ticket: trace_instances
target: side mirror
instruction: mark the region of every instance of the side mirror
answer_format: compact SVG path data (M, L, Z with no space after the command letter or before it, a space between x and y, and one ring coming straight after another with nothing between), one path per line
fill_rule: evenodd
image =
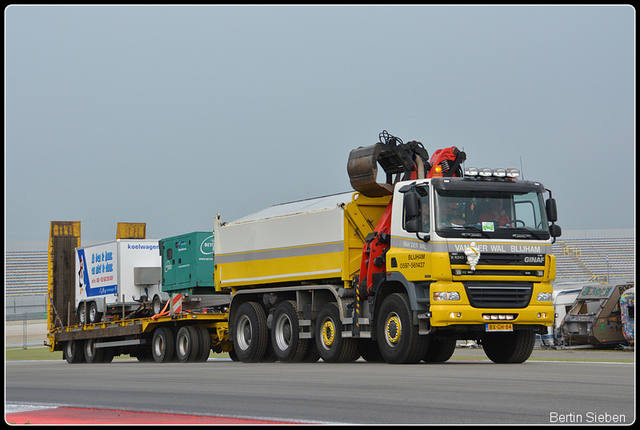
M558 220L557 211L557 207L555 199L551 198L549 198L546 202L546 209L548 221L552 223L556 222Z
M418 197L415 192L409 192L404 195L404 202L405 218L407 221L420 215L419 205L420 205Z
M405 228L407 232L416 233L421 231L421 221L417 218L413 218L405 223Z
M550 233L550 235L555 238L556 237L560 237L562 233L561 231L561 227L557 225L553 224L549 227Z

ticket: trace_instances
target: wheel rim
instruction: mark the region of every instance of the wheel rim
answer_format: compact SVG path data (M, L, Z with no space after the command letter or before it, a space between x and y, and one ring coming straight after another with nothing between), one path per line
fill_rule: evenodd
M385 339L388 345L392 347L396 347L402 335L402 326L401 321L398 315L394 311L388 315L386 320L385 329Z
M153 310L154 314L157 314L161 312L162 310L162 304L160 300L156 297L153 301Z
M89 315L89 321L93 323L94 322L96 321L97 314L97 310L95 306L93 304L90 308Z
M335 326L332 320L329 319L323 322L322 329L322 343L324 348L327 349L331 348L335 340Z
M238 322L238 327L236 333L237 343L239 348L246 351L249 347L251 342L251 335L252 329L251 322L247 315L242 315Z
M165 349L165 345L164 340L162 336L157 336L154 343L154 348L155 354L157 357L161 357Z
M286 315L281 315L276 322L275 329L275 338L277 346L281 351L287 350L290 345L292 336L291 319Z
M95 353L95 345L92 339L88 339L85 343L85 356L89 358L93 357Z
M186 357L188 351L189 345L189 339L188 339L186 334L182 333L179 337L177 344L179 355L183 357Z

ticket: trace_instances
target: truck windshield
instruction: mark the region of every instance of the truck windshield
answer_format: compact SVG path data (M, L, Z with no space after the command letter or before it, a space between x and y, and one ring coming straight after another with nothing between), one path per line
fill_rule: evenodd
M543 197L540 193L532 191L527 192L447 190L437 190L435 198L435 219L436 229L439 235L445 237L484 237L530 239L546 240L550 238Z

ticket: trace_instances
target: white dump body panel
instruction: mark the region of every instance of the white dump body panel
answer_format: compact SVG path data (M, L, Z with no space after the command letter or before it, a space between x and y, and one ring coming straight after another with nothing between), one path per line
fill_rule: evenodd
M343 204L351 202L353 192L273 206L217 228L215 234L215 261L219 268L220 286L247 284L318 277L340 277L343 267L343 253L345 249L345 222Z
M105 297L107 305L115 303L121 303L123 293L125 297L125 302L133 302L132 295L137 299L146 294L150 301L155 294L161 291L160 278L156 284L140 285L136 286L134 282L134 268L161 268L161 260L157 240L121 239L114 241L76 249L75 255L76 263L76 308L81 301L95 301L101 306Z

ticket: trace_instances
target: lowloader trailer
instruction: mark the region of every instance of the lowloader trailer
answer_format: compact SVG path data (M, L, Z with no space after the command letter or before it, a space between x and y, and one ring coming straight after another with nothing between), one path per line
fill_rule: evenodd
M122 237L114 242L87 247L80 247L80 222L66 222L52 221L50 231L48 304L48 345L51 351L63 351L63 358L70 363L99 363L110 362L114 356L127 354L141 361L169 362L174 361L187 362L206 361L211 352L232 352L232 346L228 339L227 306L229 302L229 294L197 296L175 292L159 311L157 299L163 295L155 287L159 274L163 241L152 241L137 237ZM177 285L171 282L168 291ZM84 309L90 309L86 318Z
M467 154L454 147L436 151L431 158L420 142L404 142L384 131L377 144L352 150L346 168L355 191L274 206L227 224L216 214L213 235L213 289L200 297L183 296L199 304L187 315L183 310L129 321L125 318L93 327L55 328L50 348L70 349L70 340L88 348L90 338L102 348L121 348L118 343L105 345L107 330L138 325L137 332L108 342L130 341L129 353L162 362L180 349L179 361L190 361L191 355L185 352L189 343L207 344L193 332L205 326L213 351L228 351L233 359L248 363L269 361L294 362L349 362L358 358L391 363L445 362L453 355L457 340L477 340L495 363L521 363L528 359L533 349L536 333L546 333L554 316L551 280L555 280L555 260L550 247L560 233L555 200L540 182L521 180L516 169L462 169ZM215 298L227 303L207 309L203 304ZM385 170L386 183L377 183L378 166Z

